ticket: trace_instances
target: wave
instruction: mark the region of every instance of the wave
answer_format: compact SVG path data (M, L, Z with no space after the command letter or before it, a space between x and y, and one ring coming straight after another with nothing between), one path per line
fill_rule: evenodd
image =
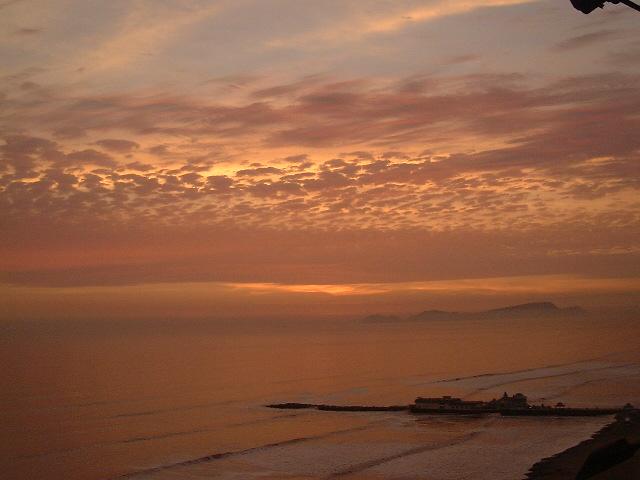
M585 381L569 386L563 390L555 393L553 395L540 398L540 400L554 400L563 397L568 394L572 392L585 386L600 382L604 380L614 380L632 377L636 377L640 374L640 370L635 372L625 374L612 376L605 376L592 379Z
M640 364L632 363L631 364L619 365L612 365L596 367L588 369L582 369L559 373L523 377L501 382L491 384L480 387L473 391L467 394L464 398L467 398L481 392L483 392L491 389L525 381L550 379L555 378L568 377L586 373L618 369L633 366L637 366Z
M27 459L40 458L59 454L63 454L90 449L90 448L110 446L135 443L175 437L193 435L201 433L208 433L220 430L221 428L246 426L269 422L283 418L295 417L304 414L302 411L292 414L275 415L270 417L231 424L227 424L182 431L161 433L152 435L133 437L121 440L105 442L98 442L87 444L77 447L73 447L29 455L23 455L15 458L22 459Z
M174 407L144 411L132 412L127 412L111 416L107 418L124 418L154 415L164 413L188 411L193 410L214 407L231 404L235 402L230 400L228 401L216 402L201 404L181 406L179 407Z
M373 422L366 425L341 430L337 430L322 434L290 439L245 449L211 454L197 458L160 466L150 468L120 475L115 479L134 478L141 475L146 475L176 468L191 466L231 457L267 450L267 449L293 445L310 441L320 440L336 436L370 429L373 425L381 422Z
M452 383L467 380L471 380L492 377L527 373L544 370L583 364L593 364L593 362L604 359L601 357L596 358L567 363L554 364L538 367L508 371L496 372L491 372L467 376L447 378L426 382L427 384Z
M333 473L326 477L328 479L336 478L359 473L368 469L376 467L388 462L415 455L464 443L478 436L482 432L471 432L471 433L441 445L432 445L412 448L399 453L367 461L359 464L353 465L345 469Z

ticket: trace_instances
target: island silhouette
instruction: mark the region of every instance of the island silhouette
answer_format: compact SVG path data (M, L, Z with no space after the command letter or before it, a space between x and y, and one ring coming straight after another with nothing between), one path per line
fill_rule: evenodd
M588 313L584 309L578 306L574 306L562 308L557 306L551 302L546 301L544 302L533 302L502 307L488 310L472 312L462 312L438 310L427 310L417 314L404 317L393 315L374 314L364 317L362 321L368 323L385 323L407 321L436 321L459 320L483 320L516 318L565 318L569 317L574 318L584 316Z

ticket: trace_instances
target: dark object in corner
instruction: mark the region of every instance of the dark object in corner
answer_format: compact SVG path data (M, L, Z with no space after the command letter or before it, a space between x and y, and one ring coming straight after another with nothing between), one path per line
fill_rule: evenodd
M640 444L630 444L625 437L594 451L590 454L576 477L576 480L586 480L619 464L631 458L640 448Z
M598 8L603 8L606 1L615 4L622 3L626 5L635 10L640 11L640 7L631 0L571 0L572 5L578 10L585 14L589 14L594 10Z

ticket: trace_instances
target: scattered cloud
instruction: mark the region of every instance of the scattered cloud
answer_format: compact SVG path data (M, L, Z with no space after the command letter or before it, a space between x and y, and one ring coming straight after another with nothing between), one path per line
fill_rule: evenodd
M24 27L16 30L14 32L15 35L25 36L36 35L41 33L43 29L37 28L32 28ZM0 8L2 8L1 4Z
M128 153L138 149L141 146L137 143L132 141L120 139L103 139L95 142L95 144L106 150L116 153Z
M276 12L267 12L261 2L189 2L138 0L104 7L98 19L89 15L81 33L67 34L66 20L48 6L44 30L33 27L25 13L12 8L7 30L12 35L0 95L0 263L0 282L19 288L106 288L129 285L214 283L225 291L256 297L291 295L341 299L406 292L429 296L452 279L494 278L484 283L489 296L501 277L515 289L520 277L541 276L560 290L562 282L596 288L585 279L620 279L613 290L633 284L639 259L640 77L633 66L638 49L634 39L624 51L609 52L612 45L630 32L622 15L602 15L595 24L549 3L520 0L373 2L354 0L305 4L284 0ZM258 23L241 16L249 6L260 12ZM519 36L534 25L541 33ZM490 22L504 24L499 36Z
M558 43L554 46L554 50L561 52L570 51L591 46L593 44L622 37L622 32L605 29L576 36L569 38Z
M450 16L465 14L481 8L500 7L529 3L533 0L485 0L481 2L461 0L450 1L446 0L433 0L423 5L408 7L399 2L381 12L375 10L361 9L364 13L357 15L348 16L344 22L340 22L301 34L289 37L272 39L267 44L272 48L287 48L292 45L313 47L319 43L334 43L354 41L376 35L387 35L415 25L434 21Z
M131 8L124 14L117 27L112 30L109 35L101 39L89 49L76 58L73 64L94 75L110 70L121 69L140 59L141 55L151 55L170 42L173 37L183 30L216 14L221 8L219 4L199 6L160 4L156 2L138 1L131 4Z

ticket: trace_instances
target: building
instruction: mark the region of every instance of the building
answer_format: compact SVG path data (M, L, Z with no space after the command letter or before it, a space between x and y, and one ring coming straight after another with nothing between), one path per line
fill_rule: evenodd
M505 391L502 397L498 399L494 399L488 403L489 406L494 408L501 409L520 409L529 408L527 397L521 393L517 393L510 397Z
M414 411L431 412L437 411L452 412L481 412L485 413L490 412L498 412L502 410L507 410L526 409L530 408L526 396L520 393L510 396L505 392L501 398L492 400L488 402L482 401L468 401L458 398L450 396L434 397L417 397L412 408Z

